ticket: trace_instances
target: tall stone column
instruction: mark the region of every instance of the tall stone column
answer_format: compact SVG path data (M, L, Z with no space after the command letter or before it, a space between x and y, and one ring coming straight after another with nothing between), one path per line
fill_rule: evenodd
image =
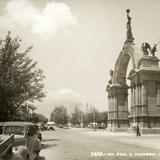
M136 84L136 106L138 106L139 99L138 88L138 84Z
M142 98L141 94L142 90L141 92L142 88L142 86L140 82L139 89L139 104L141 105L142 104L141 101L141 96Z
M136 111L136 87L134 83L133 90L133 120L135 123Z
M133 110L135 110L135 107L136 97L135 94L136 96L135 91L135 85L134 83L133 90Z
M157 106L160 106L160 82L157 82Z
M133 105L133 86L131 84L131 108Z
M144 82L142 84L141 100L142 102L142 114L143 116L147 115L146 110L146 102L147 104L146 99L146 86Z
M143 108L141 104L141 84L139 84L139 113L141 116L142 112L142 108Z
M109 92L109 96L108 97L111 101L111 96L113 100L113 104L109 103L109 109L108 126L110 127L111 131L126 131L126 128L127 130L129 124L128 121L128 104L127 100L128 92L127 93L128 87L126 86L112 85L107 91Z
M114 112L115 110L114 114L114 118L117 119L118 118L117 114L118 114L117 101L117 99L114 95Z
M139 105L138 107L139 103L139 87L137 83L136 85L136 106L135 104L136 110L136 114L138 117L139 113Z
M125 112L124 115L125 113L125 118L128 119L128 97L126 97L125 100Z

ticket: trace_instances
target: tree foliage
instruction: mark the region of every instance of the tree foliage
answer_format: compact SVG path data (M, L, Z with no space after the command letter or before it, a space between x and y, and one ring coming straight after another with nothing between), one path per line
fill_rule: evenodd
M35 123L39 122L46 123L48 122L48 120L44 115L36 113L33 113L32 116L31 121Z
M82 122L85 124L93 123L94 122L98 123L102 123L102 122L106 124L107 124L108 114L108 112L107 111L99 112L96 108L92 107L92 108L89 112L85 112L81 111L78 107L75 107L75 109L70 118L70 121L74 126L79 125L80 125L81 121Z
M101 111L101 121L105 123L106 124L107 124L108 116L108 112L107 111L103 111L102 113Z
M50 120L55 122L56 125L63 124L61 125L66 125L67 124L69 119L69 114L68 116L67 109L62 105L58 105L60 106L55 106L55 108L51 114Z
M108 116L108 112L107 111L99 112L99 111L95 109L94 111L86 113L85 116L85 123L87 123L87 124L91 122L95 122L94 121L98 123L105 122L103 123L107 123Z
M37 68L37 62L33 62L33 60L29 58L27 54L31 51L32 47L32 46L28 47L25 51L20 51L21 41L19 37L13 38L11 36L9 31L4 41L2 38L0 41L0 121L13 120L15 116L20 116L20 113L23 112L30 102L34 102L36 100L41 100L41 98L45 96L42 90L44 86L42 82L43 78L44 80L43 72L41 69Z
M75 107L75 109L71 116L70 121L73 125L80 124L84 119L84 114L80 109L79 111L78 107Z

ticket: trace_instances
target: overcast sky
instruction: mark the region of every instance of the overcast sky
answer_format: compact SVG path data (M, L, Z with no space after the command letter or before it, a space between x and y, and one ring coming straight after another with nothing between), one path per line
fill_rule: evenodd
M37 107L37 111L49 117L49 115L53 108L54 104L62 103L69 104L69 106L74 103L81 103L84 107L87 101L90 103L101 111L107 109L108 102L105 90L106 85L109 79L109 70L114 68L118 56L123 46L126 36L126 23L127 21L125 9L129 8L131 9L132 25L132 30L136 46L140 47L145 40L151 44L158 43L160 38L160 23L159 19L160 11L160 1L156 0L72 0L9 0L0 0L0 37L4 37L8 30L11 30L13 36L19 36L23 39L22 46L26 47L33 44L34 46L33 50L30 52L30 56L34 61L38 61L38 66L43 69L46 77L44 90L47 96L42 103L35 103Z

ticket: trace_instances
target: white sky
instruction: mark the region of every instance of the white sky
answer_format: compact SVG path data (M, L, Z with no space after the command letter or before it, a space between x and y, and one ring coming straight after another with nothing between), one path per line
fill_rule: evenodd
M100 110L106 110L108 105L107 96L105 89L107 83L110 78L109 75L109 70L114 68L118 56L123 46L126 36L126 23L127 21L125 9L129 8L131 9L132 25L132 30L135 41L135 45L140 46L145 40L151 44L158 43L160 38L160 23L159 19L160 7L160 1L156 0L72 0L59 0L55 1L49 0L0 0L0 37L3 37L9 29L14 36L20 36L23 41L22 45L27 46L32 44L35 46L29 56L38 62L38 66L43 69L46 77L44 90L47 94L47 96L42 103L36 103L38 112L48 116L53 108L54 104L61 103L69 104L69 106L74 103L80 103L84 105L86 102L90 102L94 106Z

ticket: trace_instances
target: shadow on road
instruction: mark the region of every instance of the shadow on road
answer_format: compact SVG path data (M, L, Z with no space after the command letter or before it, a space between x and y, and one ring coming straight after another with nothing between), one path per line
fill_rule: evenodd
M59 144L41 144L41 148L42 150L45 149L54 147L58 145Z
M61 141L61 139L43 139L42 142L46 142L53 141Z

